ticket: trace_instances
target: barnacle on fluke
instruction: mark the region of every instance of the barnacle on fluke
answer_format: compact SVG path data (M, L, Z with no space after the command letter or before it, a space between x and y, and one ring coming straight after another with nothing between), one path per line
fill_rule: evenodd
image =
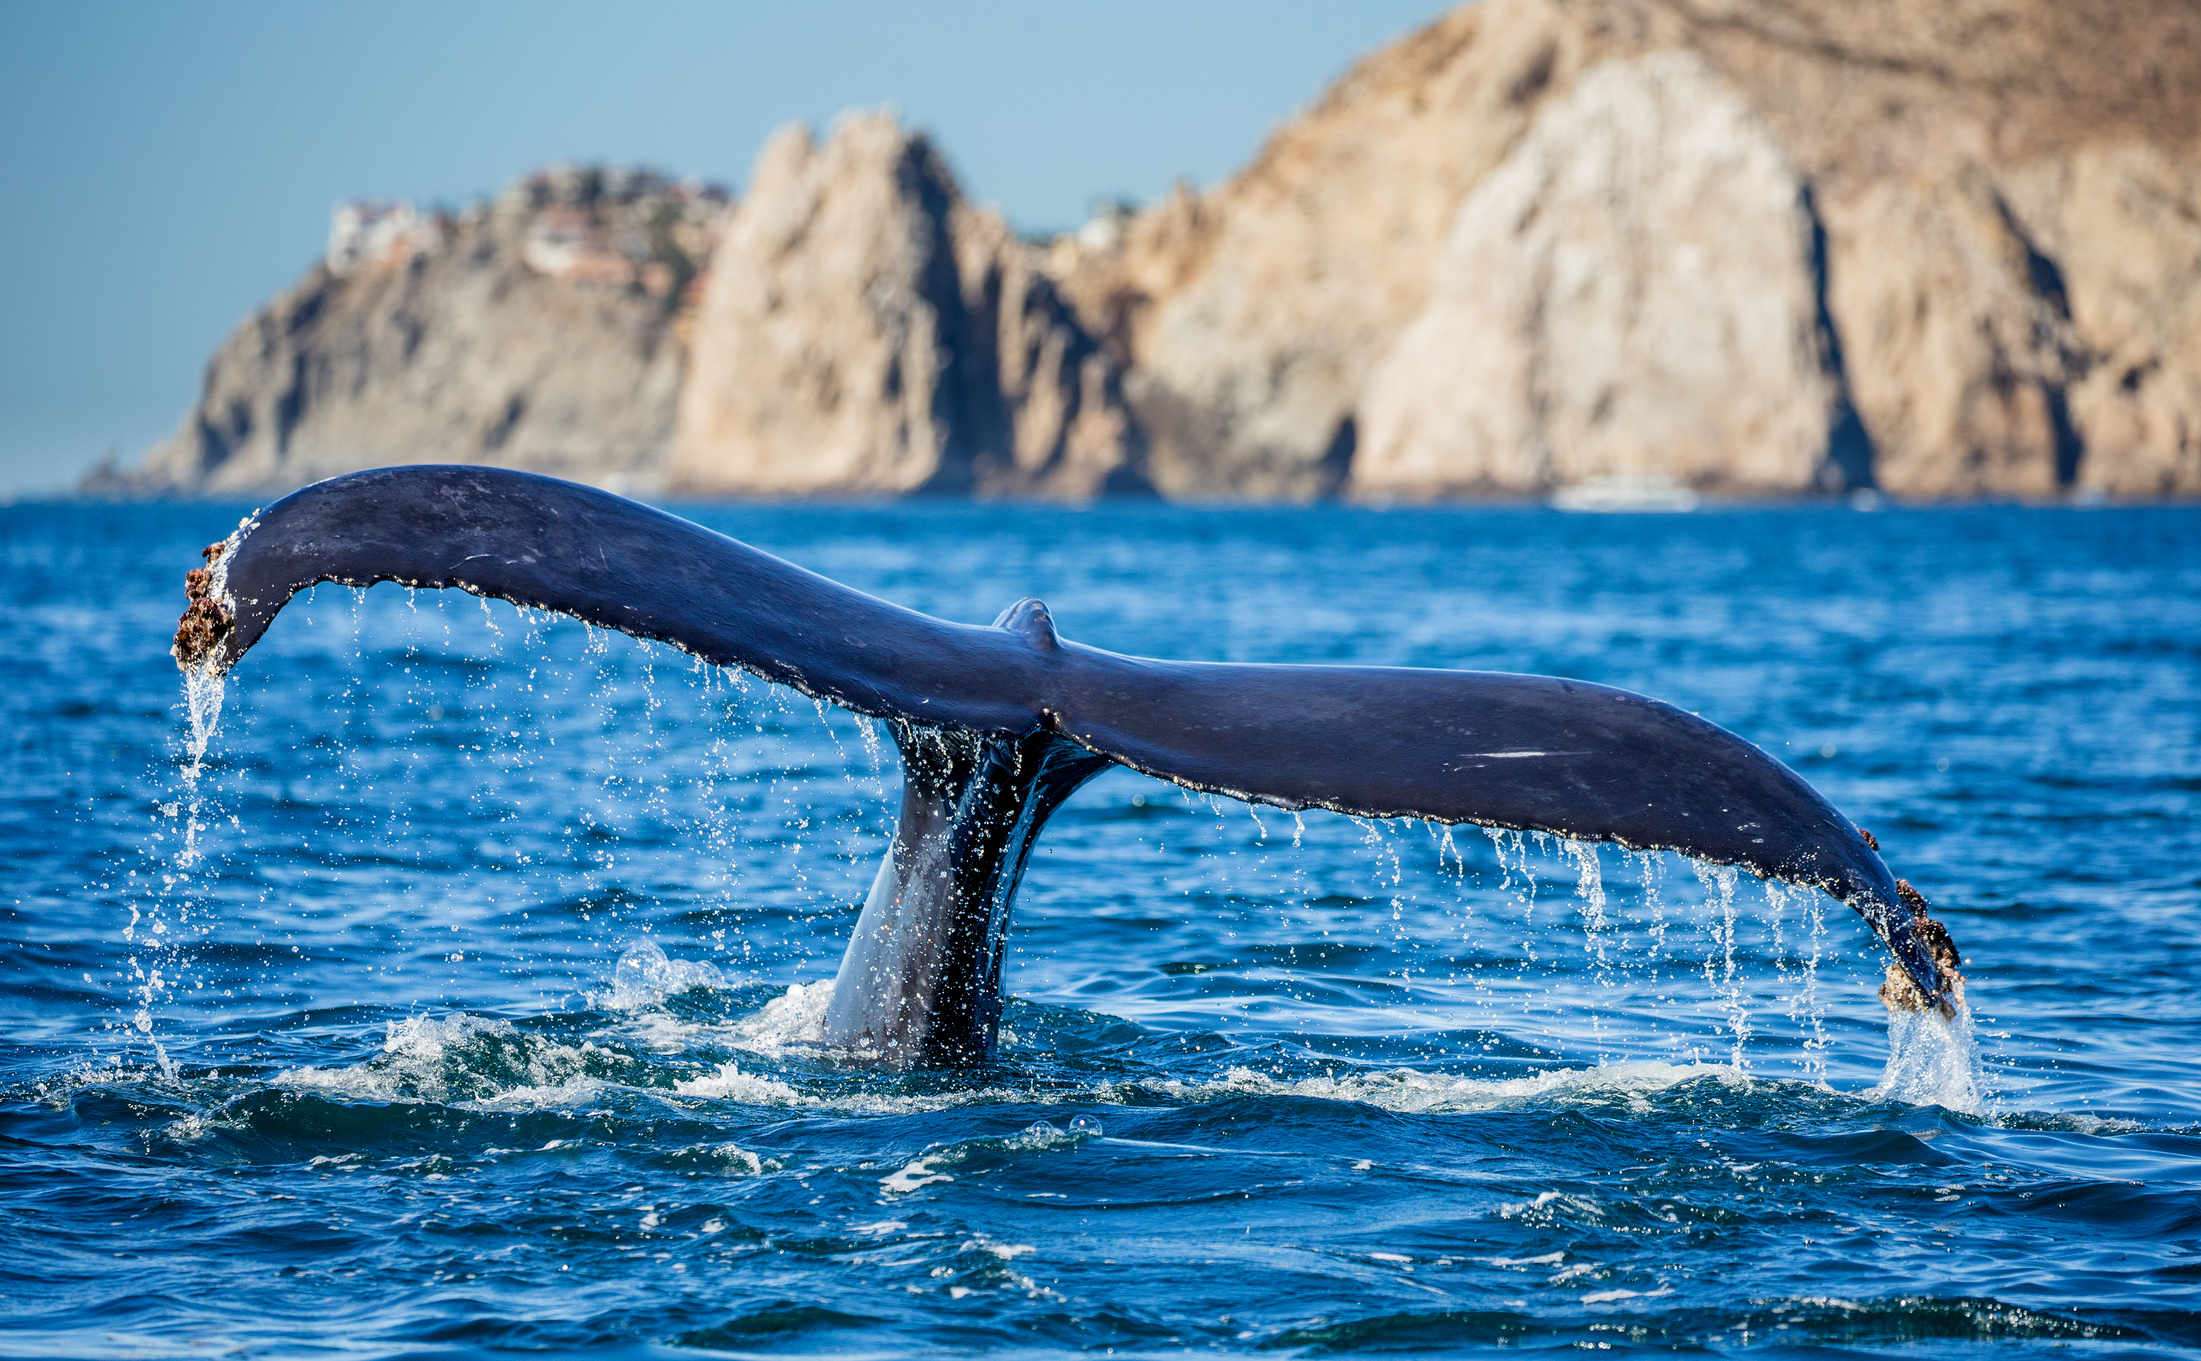
M234 616L217 594L214 567L227 547L227 540L208 545L201 553L208 566L189 570L186 576L186 594L189 602L179 621L171 651L181 667L189 669L205 664L234 629Z
M1915 934L1924 941L1931 953L1943 989L1937 1004L1931 1004L1911 976L1899 967L1889 969L1878 994L1890 1010L1925 1011L1931 1006L1945 1016L1952 1016L1963 1001L1963 980L1959 970L1962 960L1946 927L1930 915L1930 903L1908 880L1898 879L1896 885L1901 901L1912 913Z

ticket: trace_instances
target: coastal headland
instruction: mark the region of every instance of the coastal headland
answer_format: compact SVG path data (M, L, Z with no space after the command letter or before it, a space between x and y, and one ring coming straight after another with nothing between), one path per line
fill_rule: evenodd
M849 113L822 134L790 127L767 142L741 195L627 167L551 167L455 214L378 202L340 205L323 260L223 342L177 432L130 469L105 464L84 486L101 495L267 495L348 470L419 461L497 463L651 495L787 498L943 494L1082 500L1108 494L1243 500L1522 498L1622 478L1758 499L1876 491L1914 500L2201 497L2201 11L2177 0L2051 4L2044 0L1482 0L1363 59L1219 186L1103 208L1072 232L1026 237L965 193L941 148L885 111Z

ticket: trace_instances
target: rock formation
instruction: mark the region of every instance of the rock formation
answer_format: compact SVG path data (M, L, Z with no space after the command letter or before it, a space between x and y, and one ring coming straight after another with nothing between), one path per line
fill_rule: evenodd
M1128 226L1121 249L1071 267L1109 280L1110 287L1072 284L1071 296L1099 301L1087 324L1128 340L1134 407L1149 435L1151 476L1166 495L1303 499L1330 494L1345 480L1356 452L1358 402L1369 369L1428 298L1436 253L1462 199L1518 139L1543 91L1575 70L1574 40L1550 0L1467 5L1359 64L1306 113L1279 130L1249 166L1210 195L1174 195Z
M1475 491L1528 491L1602 473L1653 472L1723 491L1778 493L1867 482L1909 496L2201 495L2201 11L2180 0L1935 0L1483 0L1370 57L1216 192L1149 208L1109 251L1080 253L1064 266L1090 328L1123 336L1156 484L1172 495L1428 497ZM1620 119L1623 104L1658 122L1657 135Z
M1659 41L1696 45L1774 127L1812 185L1828 245L1827 302L1856 407L1875 452L1874 475L1885 489L1910 497L2041 496L2072 488L2130 497L2201 494L2201 45L2201 10L2183 0L1941 0L1933 5L1725 1L1674 9Z
M646 489L660 483L684 364L679 298L708 249L724 196L642 174L558 169L516 184L494 203L441 222L378 206L340 208L327 259L241 327L211 359L201 400L177 432L131 473L96 475L90 489L110 493L267 494L361 467L420 461L476 461Z
M1721 494L1788 496L1870 485L1909 498L2201 496L2201 6L2174 0L1479 0L1368 57L1212 192L1183 189L1038 248L965 199L938 152L883 114L846 118L821 146L798 129L772 140L698 290L597 208L553 198L441 225L362 210L325 267L246 326L214 360L204 402L142 472L110 481L144 490L270 490L343 468L410 458L482 459L696 493L781 496L933 492L1074 498L1149 487L1171 497L1416 499L1531 494L1618 474L1663 478ZM688 363L671 296L699 298Z
M671 470L672 488L687 493L780 496L955 492L1085 499L1107 490L1143 490L1138 441L1120 396L1121 374L1038 270L1036 254L994 213L967 204L940 154L886 113L845 116L822 147L799 126L779 133L760 156L748 194L728 225L699 318L691 376L682 400Z
M1533 492L1605 476L1663 476L1699 486L1796 494L1819 483L1841 390L1829 371L1821 325L1812 223L1798 173L1759 119L1693 52L1665 51L1596 65L1544 110L1509 156L1467 195L1437 265L1432 297L1385 351L1362 391L1351 489L1364 496Z

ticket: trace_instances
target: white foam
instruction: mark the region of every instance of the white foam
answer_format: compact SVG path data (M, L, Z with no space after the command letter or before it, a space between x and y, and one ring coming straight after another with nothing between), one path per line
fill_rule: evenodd
M657 947L634 947L620 963L625 980L610 990L586 995L590 1006L625 1013L618 1026L608 1033L661 1054L676 1054L699 1048L736 1048L767 1058L779 1058L798 1048L816 1052L822 1044L825 1014L832 997L831 980L794 984L752 1013L729 1022L689 1021L661 1008L662 997L683 990L679 980L689 980L688 986L724 987L728 984L713 966L669 961L673 986L663 992L668 974L654 972L649 953ZM639 953L644 962L628 968Z
M779 1080L741 1072L737 1062L728 1061L720 1064L715 1072L675 1083L674 1089L679 1095L759 1105L819 1106L825 1103Z
M644 1010L632 1013L618 1029L617 1033L655 1052L663 1054L676 1054L688 1050L707 1027L683 1021L663 1010Z
M609 1091L863 1114L920 1113L1003 1102L1061 1104L1170 1099L1190 1103L1247 1096L1281 1096L1362 1103L1401 1113L1473 1112L1519 1105L1622 1102L1635 1113L1648 1112L1650 1097L1678 1084L1707 1079L1744 1091L1763 1081L1728 1063L1644 1060L1492 1078L1416 1069L1353 1069L1292 1078L1240 1065L1210 1079L1109 1082L1043 1094L997 1086L922 1093L855 1092L832 1080L775 1075L770 1059L796 1046L817 1044L833 984L795 984L747 1017L725 1024L689 1024L662 1012L640 1011L621 1023L617 1035L661 1052L679 1052L700 1041L746 1049L763 1060L722 1061L713 1070L674 1081L671 1090L617 1082L618 1066L642 1062L590 1041L565 1045L519 1029L507 1021L465 1014L408 1017L390 1024L381 1055L364 1064L341 1068L297 1067L277 1075L278 1084L357 1099L443 1102L503 1110L568 1108L598 1101ZM1858 1096L1979 1111L1982 1099L1969 1012L1953 1023L1906 1012L1891 1019L1891 1060L1880 1085ZM1099 1132L1090 1120L1063 1131L1043 1121L1000 1136L1009 1149L1040 1150ZM663 953L654 946L627 952L651 986L666 986Z
M792 1107L864 1115L927 1113L973 1105L1058 1103L1072 1101L1113 1100L1113 1085L1104 1083L1094 1090L1035 1094L1026 1089L995 1086L925 1094L896 1095L830 1090L824 1094L806 1091L779 1079L742 1071L739 1061L724 1061L711 1073L675 1082L673 1091L683 1097L733 1101L751 1105Z
M1602 1218L1602 1211L1595 1201L1583 1196L1547 1190L1526 1201L1509 1203L1500 1206L1500 1218L1508 1220L1544 1209L1556 1203L1565 1211L1583 1217ZM1564 1279L1569 1272L1564 1271L1555 1279Z
M879 1181L880 1186L890 1194L900 1195L912 1193L926 1186L953 1181L954 1176L935 1170L930 1164L931 1160L921 1157Z
M997 1086L931 1093L890 1095L870 1092L810 1092L780 1079L742 1070L739 1061L726 1061L710 1073L674 1084L679 1096L865 1114L925 1113L972 1105L1118 1103L1162 1096L1189 1103L1249 1096L1285 1096L1364 1103L1403 1113L1472 1112L1534 1102L1623 1100L1644 1109L1646 1096L1684 1082L1710 1077L1729 1087L1746 1089L1760 1081L1727 1064L1647 1061L1549 1071L1519 1078L1479 1078L1410 1069L1362 1071L1289 1079L1240 1065L1211 1080L1096 1083L1088 1087L1040 1093ZM1000 1136L1006 1148L1040 1151L1093 1135L1098 1127L1060 1129L1043 1120Z
M1562 1251L1524 1258L1494 1257L1488 1260L1493 1267L1508 1267L1549 1265L1556 1266L1562 1263L1566 1254Z
M517 1030L510 1022L462 1013L442 1018L425 1015L410 1016L387 1024L383 1052L409 1059L425 1061L439 1061L449 1048L480 1035L513 1036Z
M456 1104L472 1108L510 1110L561 1109L592 1103L614 1086L587 1071L617 1057L589 1042L567 1046L522 1031L507 1021L458 1012L445 1018L419 1014L389 1023L382 1054L364 1064L340 1068L304 1066L283 1071L273 1079L278 1085L352 1099Z
M997 1242L981 1235L962 1244L958 1251L982 1250L1004 1261L1009 1261L1021 1255L1036 1252L1036 1247L1032 1245Z
M638 1090L593 1078L581 1078L557 1084L525 1085L460 1103L471 1109L514 1112L527 1112L543 1110L568 1110L597 1104L610 1092Z
M1680 1083L1711 1076L1728 1085L1748 1086L1753 1080L1732 1065L1712 1063L1677 1064L1658 1061L1641 1061L1578 1069L1559 1069L1519 1078L1485 1079L1406 1069L1363 1071L1287 1080L1244 1067L1231 1068L1221 1079L1190 1083L1169 1081L1155 1085L1173 1095L1194 1099L1239 1095L1288 1095L1320 1099L1360 1102L1403 1113L1479 1111L1550 1098L1642 1097Z
M796 983L752 1014L719 1029L725 1039L736 1047L767 1055L776 1055L795 1045L816 1045L822 1041L826 1013L833 997L833 981L821 980L808 984Z
M729 1175L744 1172L750 1175L760 1175L767 1170L779 1170L781 1164L775 1159L766 1159L731 1142L695 1145L680 1149L678 1154L720 1165Z

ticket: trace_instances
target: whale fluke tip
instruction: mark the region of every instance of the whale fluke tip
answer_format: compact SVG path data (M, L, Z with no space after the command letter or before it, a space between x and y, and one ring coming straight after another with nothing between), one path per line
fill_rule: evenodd
M1895 881L1900 898L1911 913L1914 933L1927 947L1933 959L1939 985L1936 996L1931 1003L1911 976L1898 965L1891 965L1878 995L1890 1011L1936 1011L1945 1019L1953 1019L1964 1000L1964 981L1960 973L1961 956L1945 926L1930 915L1929 900L1905 879Z
M179 621L171 651L182 671L204 666L220 669L218 653L234 628L234 614L221 598L216 581L216 568L229 543L225 540L208 545L201 553L208 566L188 570L185 585L188 604Z

